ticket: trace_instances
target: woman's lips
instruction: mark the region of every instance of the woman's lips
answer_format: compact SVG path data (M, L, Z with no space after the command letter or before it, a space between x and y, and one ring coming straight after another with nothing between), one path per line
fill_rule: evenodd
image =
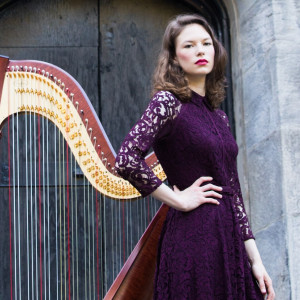
M195 64L200 65L204 65L208 63L208 61L204 59L202 59L198 60Z

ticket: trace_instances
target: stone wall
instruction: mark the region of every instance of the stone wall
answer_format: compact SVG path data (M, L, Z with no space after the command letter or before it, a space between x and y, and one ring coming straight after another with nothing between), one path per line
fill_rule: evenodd
M300 184L300 106L296 104L300 97L300 74L299 70L300 36L300 3L294 0L281 1L277 0L260 0L256 1L230 0L224 0L231 22L232 52L232 63L234 98L237 138L240 149L239 160L240 178L244 188L244 195L257 243L265 265L273 281L277 296L280 300L300 298L300 259L298 254L300 250L300 236L298 232L300 224L300 209L299 204Z

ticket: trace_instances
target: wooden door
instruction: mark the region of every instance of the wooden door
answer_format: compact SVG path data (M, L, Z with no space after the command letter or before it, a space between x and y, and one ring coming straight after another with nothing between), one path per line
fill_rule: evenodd
M124 137L140 116L149 101L152 76L164 29L168 20L176 14L197 11L209 19L225 46L229 49L228 22L224 8L218 1L188 1L154 0L139 1L135 0L89 0L85 1L75 0L29 0L25 1L0 1L0 54L9 56L12 60L25 59L41 60L57 65L72 75L83 87L100 119L113 147L117 152ZM33 263L33 258L26 259L26 253L16 250L10 253L9 246L20 243L25 246L27 236L33 237L33 244L39 240L34 231L39 229L38 223L26 232L26 220L29 209L26 205L26 179L29 175L34 178L34 172L26 173L25 155L30 156L30 147L25 141L25 128L22 124L28 123L27 131L32 133L31 145L38 145L38 138L44 139L43 134L37 134L37 119L32 119L32 123L25 121L25 116L20 116L19 120L9 124L11 131L13 126L19 134L11 143L15 143L14 155L18 156L18 168L23 172L20 178L20 190L15 192L16 202L9 208L9 171L8 152L12 151L7 145L9 131L7 124L3 124L0 142L0 229L3 237L0 243L1 262L0 275L0 299L28 297L32 299L39 298L51 299L71 297L81 299L103 298L136 243L160 205L152 199L144 199L134 202L132 207L124 210L121 201L114 201L98 195L95 201L86 210L80 200L87 194L92 192L83 178L80 170L74 169L71 175L74 180L72 189L78 191L78 203L73 206L74 213L78 218L78 229L84 231L70 258L78 262L76 267L72 265L71 270L49 254L49 250L45 250L47 232L42 245L45 252L42 262L36 253L37 265L44 267L40 270ZM47 219L47 208L51 216L55 210L55 196L58 192L54 188L55 166L63 171L65 167L66 153L62 152L59 159L52 156L48 174L44 176L49 179L51 188L49 190L51 200L42 215ZM90 222L94 224L90 229L98 232L99 240L97 246L92 237L89 241L92 247L90 252L84 246L86 238L84 228L90 228ZM234 129L231 90L229 86L226 109ZM59 259L68 260L63 242L67 232L63 230L57 244L62 250ZM17 226L9 236L9 209L13 224ZM55 231L57 226L52 224L53 228L47 233L55 239ZM38 251L39 246L28 245L29 252ZM125 240L123 233L125 229L130 231L130 238ZM53 137L55 129L50 124L48 134ZM61 203L56 209L66 210L66 203ZM57 143L64 143L63 139L55 136ZM87 220L89 213L94 214L90 221ZM32 203L33 213L38 204ZM66 213L61 213L62 218L67 218ZM8 262L15 256L15 263ZM55 245L55 240L48 244ZM46 283L40 281L41 276ZM97 203L98 210L94 212ZM97 256L97 250L102 253ZM229 84L230 72L228 67ZM12 179L17 182L17 177Z

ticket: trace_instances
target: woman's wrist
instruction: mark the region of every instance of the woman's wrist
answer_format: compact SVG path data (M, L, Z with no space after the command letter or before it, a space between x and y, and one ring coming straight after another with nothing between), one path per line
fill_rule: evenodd
M263 264L263 263L260 257L252 257L254 258L248 257L249 259L249 263L250 261L251 266L255 264Z
M165 184L163 182L151 195L154 197L158 200L168 205L169 206L174 208L178 210L183 210L184 208L182 204L183 204L178 195L170 188Z
M254 239L250 239L245 241L245 246L249 261L251 265L256 264L262 264L262 260L258 250Z

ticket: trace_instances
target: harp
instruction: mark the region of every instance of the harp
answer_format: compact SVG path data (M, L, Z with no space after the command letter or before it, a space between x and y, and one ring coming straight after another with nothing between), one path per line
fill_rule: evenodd
M1 187L1 226L2 236L0 245L4 263L0 267L2 285L0 289L1 299L151 299L158 240L168 207L164 205L159 208L159 204L150 197L140 200L140 195L136 189L117 175L114 169L115 153L95 112L86 94L74 78L56 66L40 61L14 61L2 56L0 60L0 123L1 137L0 141ZM146 161L160 179L165 181L166 177L154 153L146 156Z

